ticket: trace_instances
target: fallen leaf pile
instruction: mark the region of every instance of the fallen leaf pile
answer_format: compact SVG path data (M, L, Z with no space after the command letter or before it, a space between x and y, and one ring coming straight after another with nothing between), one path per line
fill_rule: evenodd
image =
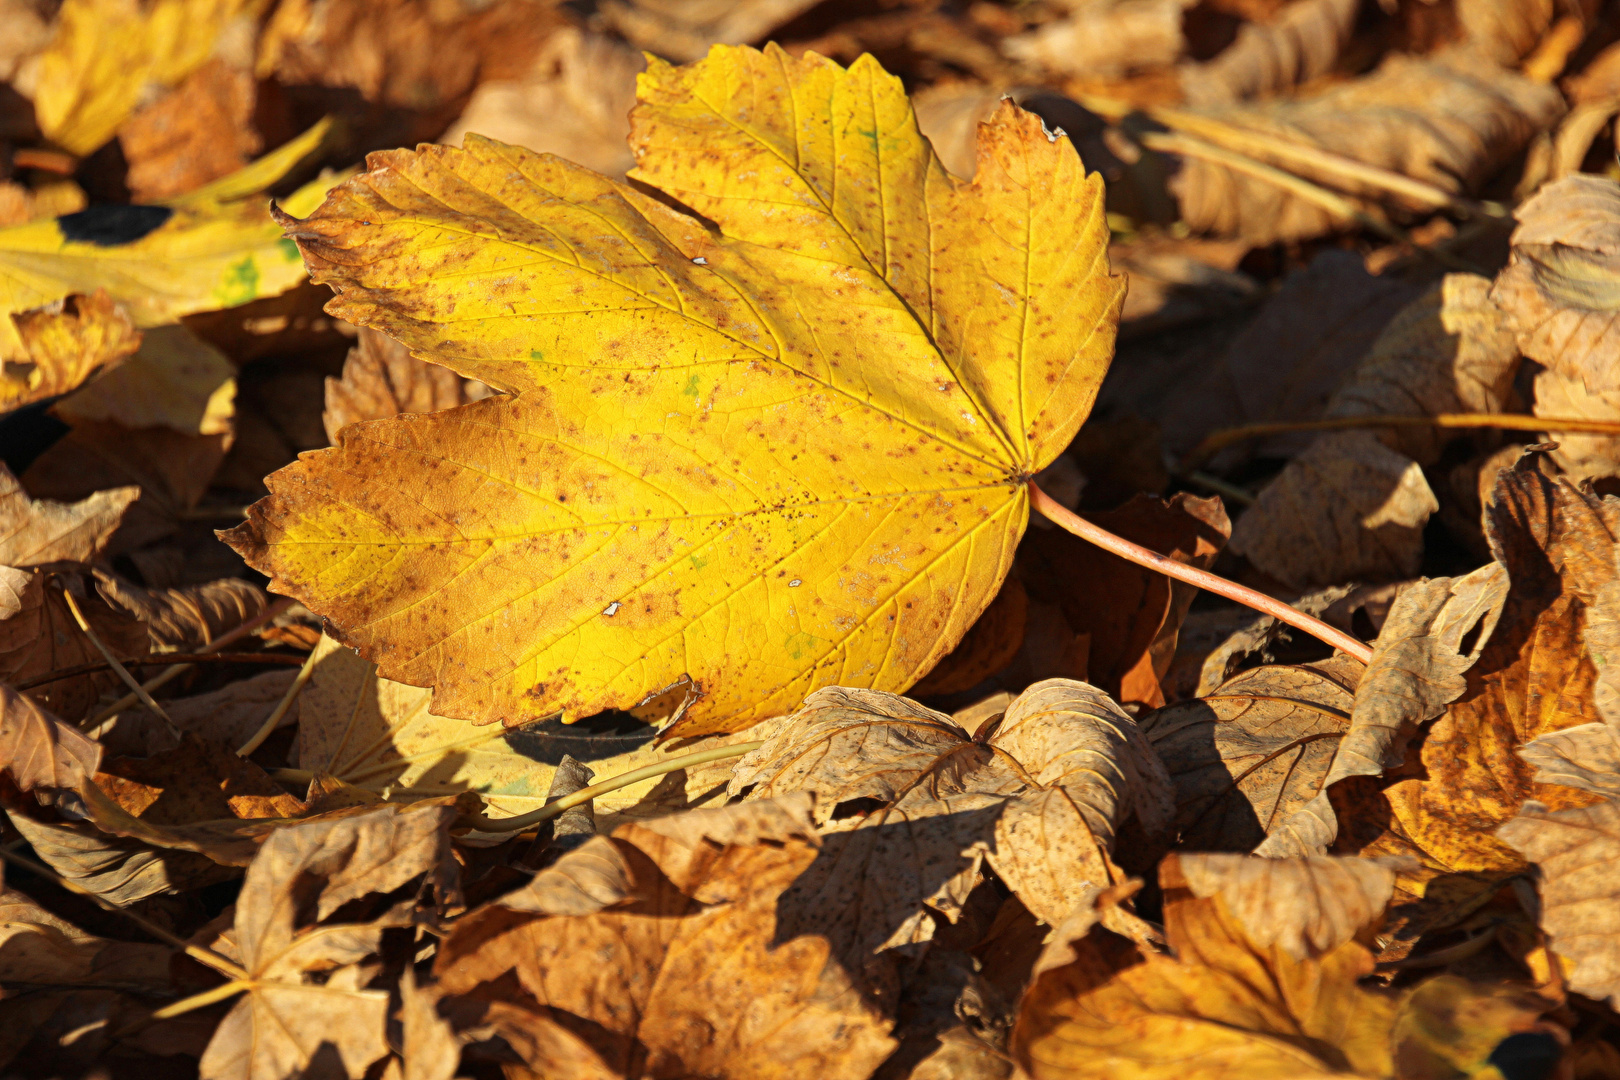
M384 1080L665 1078L1603 1080L1620 1071L1620 89L1620 16L1595 0L880 0L0 0L0 1077ZM1080 538L1091 527L1163 557L1155 565ZM1338 632L1338 649L1283 622L1290 607Z

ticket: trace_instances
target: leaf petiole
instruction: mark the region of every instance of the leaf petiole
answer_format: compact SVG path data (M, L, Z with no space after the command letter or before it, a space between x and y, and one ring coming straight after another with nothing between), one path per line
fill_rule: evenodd
M1033 507L1058 526L1128 561L1233 600L1305 632L1365 664L1371 661L1371 647L1345 633L1274 598L1203 570L1183 564L1116 535L1082 518L1051 498L1034 483L1027 484Z

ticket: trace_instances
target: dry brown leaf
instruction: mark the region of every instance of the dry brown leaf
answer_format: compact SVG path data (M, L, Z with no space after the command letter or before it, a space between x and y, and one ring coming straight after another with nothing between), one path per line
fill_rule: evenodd
M401 1080L452 1080L460 1060L460 1040L455 1036L450 1023L439 1015L436 1007L439 996L434 987L418 987L413 968L406 967L399 985L401 1001L400 1014L402 1033L400 1057L403 1064Z
M0 566L0 680L17 685L62 669L103 662L102 655L76 623L62 595L61 584L80 589L78 576ZM120 658L141 657L149 652L149 636L144 625L92 592L80 592L76 597L88 624L102 642ZM103 692L123 685L114 673L103 671L44 683L31 692L34 699L53 712L76 720L89 710Z
M42 907L29 896L8 886L0 894L0 979L9 985L89 985L121 989L168 991L171 985L170 962L174 951L163 945L112 940L92 935Z
M599 6L606 24L639 48L678 62L700 59L715 44L744 44L757 41L815 4L816 0L607 0Z
M1119 875L1108 857L1120 830L1131 822L1149 842L1168 826L1172 810L1170 786L1162 765L1131 719L1100 690L1069 680L1048 680L1031 687L1013 701L982 743L945 716L897 695L850 688L827 688L809 696L800 711L761 730L766 743L737 763L730 790L765 799L805 790L816 796L816 819L826 823L842 803L875 799L884 807L835 824L826 861L829 890L849 900L826 899L835 910L859 900L861 948L874 950L930 939L934 929L929 907L953 921L987 861L1036 916L1054 925L1066 915L1083 883L1110 885Z
M1528 80L1467 51L1451 50L1425 57L1392 55L1372 74L1310 96L1256 106L1213 107L1198 111L1225 124L1298 143L1417 178L1457 194L1471 193L1525 146L1536 133L1550 129L1563 112L1563 100L1554 88ZM1214 162L1188 159L1172 182L1185 222L1196 231L1238 236L1254 244L1320 235L1349 225L1315 203L1306 202L1261 179L1245 176ZM1317 173L1307 165L1279 160L1274 164L1330 187L1343 188L1343 178ZM1349 193L1378 197L1381 192L1349 189Z
M23 793L36 792L42 802L52 801L59 792L77 790L99 769L102 747L52 715L28 696L0 682L0 768Z
M1424 525L1440 506L1418 463L1387 447L1370 431L1329 432L1318 439L1260 492L1254 507L1240 519L1232 534L1231 549L1269 576L1298 590L1350 580L1398 580L1413 577L1422 563Z
M501 0L485 4L456 0L441 4L426 0L389 0L385 4L360 0L293 0L279 4L260 35L257 74L262 78L271 74L284 85L308 84L356 88L369 100L426 112L457 102L483 79L513 77L561 22L553 4L532 0Z
M1173 659L1180 626L1197 590L1126 561L1060 530L1032 530L1021 543L1016 570L1033 601L1058 605L1072 632L1089 637L1083 672L1051 672L1083 678L1119 701L1154 707L1165 704L1160 682ZM1115 510L1084 515L1093 523L1187 565L1209 569L1232 529L1220 499L1178 493L1168 500L1142 493Z
M1569 987L1576 992L1620 1007L1620 881L1616 880L1615 865L1620 862L1620 804L1610 799L1592 806L1553 811L1538 801L1527 799L1516 816L1499 827L1495 834L1539 868L1540 923L1551 939L1552 949L1570 964Z
M138 840L112 836L89 824L41 822L9 809L8 819L42 862L71 882L121 907L157 895L181 892L237 878L240 871L193 851L163 849Z
M155 203L186 193L240 169L258 154L263 144L252 123L256 95L252 72L217 57L208 61L160 98L141 109L118 129L118 139L129 166L126 180L133 202Z
M109 422L128 428L165 427L186 435L231 436L234 432L236 369L226 355L183 325L170 325L145 330L140 347L131 359L52 406L54 414L74 425L88 421Z
M1161 867L1166 935L1174 955L1144 954L1117 936L1089 932L1038 973L1023 1001L1012 1041L1013 1059L1036 1080L1135 1077L1145 1080L1224 1080L1229 1077L1433 1077L1483 1074L1498 1044L1512 1035L1545 1031L1540 1017L1553 1003L1513 987L1476 987L1450 975L1405 991L1387 991L1358 985L1375 967L1367 943L1383 911L1372 904L1350 904L1327 941L1351 935L1320 955L1296 958L1281 943L1263 944L1251 937L1245 919L1237 914L1280 875L1309 876L1313 870L1260 867L1249 880L1230 879L1203 899L1190 886L1180 857L1171 855ZM1323 917L1320 911L1291 912L1295 925ZM1460 1018L1467 1035L1442 1041Z
M1457 0L1455 7L1457 20L1466 39L1471 45L1505 65L1515 65L1541 43L1558 18L1573 16L1589 26L1602 5L1594 0Z
M84 190L71 181L60 181L41 185L31 189L11 181L0 182L0 226L19 225L49 217L55 217L78 212L86 208L88 200Z
M1248 851L1318 794L1349 724L1356 687L1364 669L1357 660L1341 655L1311 664L1267 666L1240 672L1204 697L1170 705L1141 718L1141 727L1164 762L1176 791L1175 831L1181 845L1200 851Z
M460 118L439 138L440 142L461 146L467 132L475 133L540 152L554 153L606 175L622 177L635 162L627 144L630 128L628 115L635 102L635 76L645 68L644 55L616 39L566 26L552 34L523 73L518 78L481 81Z
M0 565L26 569L57 562L89 563L101 557L132 503L140 497L140 489L129 486L98 492L73 504L31 499L5 465L0 465Z
M97 787L128 814L150 825L186 825L215 820L294 817L305 811L304 803L281 788L256 764L215 743L206 743L184 732L178 746L141 758L116 758L106 761L93 779Z
M1361 4L1359 0L1297 0L1284 6L1274 18L1264 23L1244 23L1231 44L1209 62L1185 65L1179 70L1181 86L1187 101L1194 105L1217 105L1273 95L1330 73L1348 41Z
M1620 387L1591 389L1580 376L1570 376L1557 369L1545 368L1535 374L1533 411L1537 416L1587 419L1612 422L1620 421ZM1595 480L1620 474L1620 437L1599 435L1558 433L1552 455L1562 470L1574 480Z
M221 1022L198 1066L204 1080L266 1080L304 1074L319 1054L326 1068L356 1079L387 1052L384 1029L388 1011L388 992L310 979L315 974L355 964L377 951L383 927L397 923L397 916L365 924L322 922L344 905L372 893L389 893L421 875L444 897L455 891L455 864L446 834L456 812L447 806L422 806L402 810L387 806L362 815L286 827L270 835L249 868L235 910L235 940L251 979L244 996Z
M448 368L412 357L404 346L376 330L360 328L358 342L345 361L341 378L327 377L325 385L325 411L321 417L328 437L335 443L338 431L352 423L385 418L406 413L422 414L450 408L487 395L487 389L480 382L464 379Z
M11 316L24 353L18 356L0 356L0 413L71 391L97 372L113 369L135 353L143 338L126 310L101 289L91 296L72 294L61 301Z
M597 835L565 854L553 865L539 871L529 883L497 899L496 903L511 910L546 915L588 915L613 906L631 896L633 891L629 868L620 850L606 837Z
M1079 6L1064 18L1050 22L1028 33L1002 39L1001 48L1010 58L1039 66L1054 74L1079 76L1100 80L1117 79L1139 71L1168 66L1182 57L1186 47L1183 26L1184 13L1196 0L1104 0Z
M108 571L96 570L95 577L98 594L116 610L126 612L147 625L153 651L194 651L261 613L268 604L268 597L258 586L237 578L225 578L199 585L179 588L144 588Z
M486 1016L524 1058L528 1067L551 1080L657 1075L726 1077L867 1076L893 1049L888 1020L865 999L860 975L840 967L826 926L795 929L794 920L835 918L789 893L796 879L821 856L816 847L787 834L770 843L723 845L695 838L688 842L636 822L615 829L612 841L629 867L634 890L629 904L583 916L535 916L492 907L465 917L442 947L435 967L441 992L492 1001ZM501 977L514 971L522 993ZM719 812L758 814L746 805Z

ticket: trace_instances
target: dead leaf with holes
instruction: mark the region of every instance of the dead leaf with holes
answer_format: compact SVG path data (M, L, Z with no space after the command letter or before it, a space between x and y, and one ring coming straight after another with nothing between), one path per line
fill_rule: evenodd
M435 687L434 710L447 716L512 724L630 707L686 677L699 695L670 732L681 736L736 730L794 707L812 688L842 681L903 690L947 654L997 592L1029 513L1025 480L1053 461L1086 416L1110 354L1122 285L1107 273L1101 189L1065 141L1007 102L985 128L974 182L953 180L921 137L899 83L866 58L846 70L817 56L795 57L726 47L683 69L655 62L641 78L633 121L634 181L666 191L714 225L568 163L487 141L384 154L307 219L284 218L318 279L340 287L329 311L388 333L416 353L513 395L445 412L371 423L269 478L272 493L227 540L395 680ZM881 374L858 360L876 349L893 357Z
M1162 838L1172 810L1170 785L1163 766L1135 723L1107 695L1084 683L1054 678L1028 688L983 732L969 734L945 716L896 695L849 688L827 688L808 697L802 709L760 731L766 743L737 763L730 790L756 800L807 790L816 796L816 819L835 831L826 839L825 905L859 912L858 941L867 952L928 940L934 929L930 909L953 921L988 864L1038 918L1054 926L1066 915L1081 887L1116 885L1124 876L1111 860L1123 832L1134 838L1128 854L1144 859ZM833 819L843 803L864 809L860 817Z
M783 800L739 805L619 826L608 841L630 870L631 894L616 906L581 914L533 914L492 906L461 919L434 963L440 992L488 1002L484 1016L535 1072L551 1078L602 1078L660 1073L719 1077L869 1075L894 1047L883 1001L870 999L871 986L837 961L840 927L834 916L794 890L804 871L822 857L805 794ZM558 870L585 856L583 847L563 857Z

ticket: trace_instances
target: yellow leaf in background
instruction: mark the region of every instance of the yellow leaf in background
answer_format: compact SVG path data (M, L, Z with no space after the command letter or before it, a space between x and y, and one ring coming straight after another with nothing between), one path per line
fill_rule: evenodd
M0 413L68 392L88 380L97 370L108 371L121 365L142 344L142 334L136 330L128 312L110 298L104 290L89 296L57 297L58 301L28 312L14 313L5 323L18 342L19 351L10 358L0 351Z
M629 707L688 675L701 695L673 730L683 735L742 729L829 683L903 691L951 649L998 590L1028 516L1025 480L1057 457L1088 412L1111 354L1123 281L1108 276L1102 190L1067 143L1008 102L983 129L975 182L950 177L920 134L900 84L865 57L847 71L820 57L717 47L706 60L681 70L656 62L642 78L632 140L641 178L718 224L718 232L635 189L558 160L469 135L466 150L437 146L372 156L373 170L341 186L304 222L288 222L316 278L340 290L328 311L392 335L415 353L518 396L362 425L268 480L272 493L228 539L284 591L325 616L390 679L435 688L434 710L449 716L510 723Z
M161 325L193 312L230 307L287 290L305 276L295 245L282 238L262 196L252 198L318 146L326 128L324 121L268 158L280 172L256 162L235 175L165 206L100 206L66 216L0 229L0 359L13 360L26 354L8 315L49 304L73 293L92 293L101 288L127 309L138 327ZM303 186L284 202L292 213L315 207L335 178L321 178ZM253 181L252 191L244 190L238 178L245 174ZM228 202L211 194L222 189L234 198Z
M65 0L58 15L56 32L41 56L34 103L40 129L49 139L75 154L86 155L106 143L135 111L147 86L173 87L211 57L222 34L233 21L242 20L248 33L267 0L118 0Z
M230 434L234 431L235 368L224 354L180 324L146 330L140 347L129 361L53 405L53 411L66 421L112 421L129 428L166 426L185 434L200 435Z

